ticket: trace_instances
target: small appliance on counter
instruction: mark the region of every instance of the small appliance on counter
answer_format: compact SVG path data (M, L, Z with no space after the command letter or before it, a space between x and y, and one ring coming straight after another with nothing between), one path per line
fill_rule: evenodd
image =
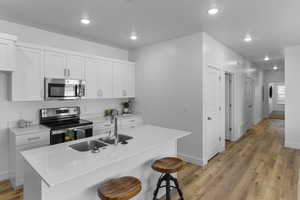
M20 119L18 122L18 127L21 128L26 128L30 127L33 123L32 121L28 120Z
M86 120L80 119L80 107L62 107L60 108L46 108L40 109L40 124L50 128L50 144L52 145L79 139L93 136L93 122Z

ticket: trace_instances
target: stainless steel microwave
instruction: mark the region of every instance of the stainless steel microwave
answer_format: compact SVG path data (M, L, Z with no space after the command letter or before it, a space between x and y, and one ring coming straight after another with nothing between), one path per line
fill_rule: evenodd
M61 79L59 79L45 78L45 85L44 89L45 93L45 100L63 100L80 99L80 98L85 96L85 81L81 80Z

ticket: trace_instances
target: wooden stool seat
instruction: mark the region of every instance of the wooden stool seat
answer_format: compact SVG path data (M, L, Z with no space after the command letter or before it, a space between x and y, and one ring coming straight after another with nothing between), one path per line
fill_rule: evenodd
M134 177L126 176L127 177L122 177L102 182L98 188L98 195L101 199L102 200L128 200L135 196L141 191L142 187L140 180Z
M184 164L184 161L178 158L174 157L166 157L155 161L152 165L152 169L154 169L156 171L163 173L174 173L179 171L183 168Z

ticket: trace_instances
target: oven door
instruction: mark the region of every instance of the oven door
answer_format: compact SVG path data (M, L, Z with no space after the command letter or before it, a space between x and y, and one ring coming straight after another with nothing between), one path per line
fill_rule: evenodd
M93 126L91 125L87 125L89 126L84 126L65 129L56 130L52 130L50 134L50 144L52 145L67 142L75 140L85 138L94 136L93 135Z
M78 99L84 96L85 86L84 88L84 83L82 80L78 80L58 79L50 79L46 78L45 81L45 100L55 100L74 99Z

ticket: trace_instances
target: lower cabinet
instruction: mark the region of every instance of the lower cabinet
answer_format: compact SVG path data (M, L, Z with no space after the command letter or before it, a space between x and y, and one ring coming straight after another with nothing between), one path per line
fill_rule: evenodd
M24 161L22 156L20 152L27 150L44 146L50 145L50 137L49 135L50 131L46 129L42 131L39 129L37 129L37 132L31 132L27 134L17 135L16 136L17 133L12 129L9 134L9 174L12 185L15 189L22 187L24 181L23 177L24 171L23 173L24 167Z

